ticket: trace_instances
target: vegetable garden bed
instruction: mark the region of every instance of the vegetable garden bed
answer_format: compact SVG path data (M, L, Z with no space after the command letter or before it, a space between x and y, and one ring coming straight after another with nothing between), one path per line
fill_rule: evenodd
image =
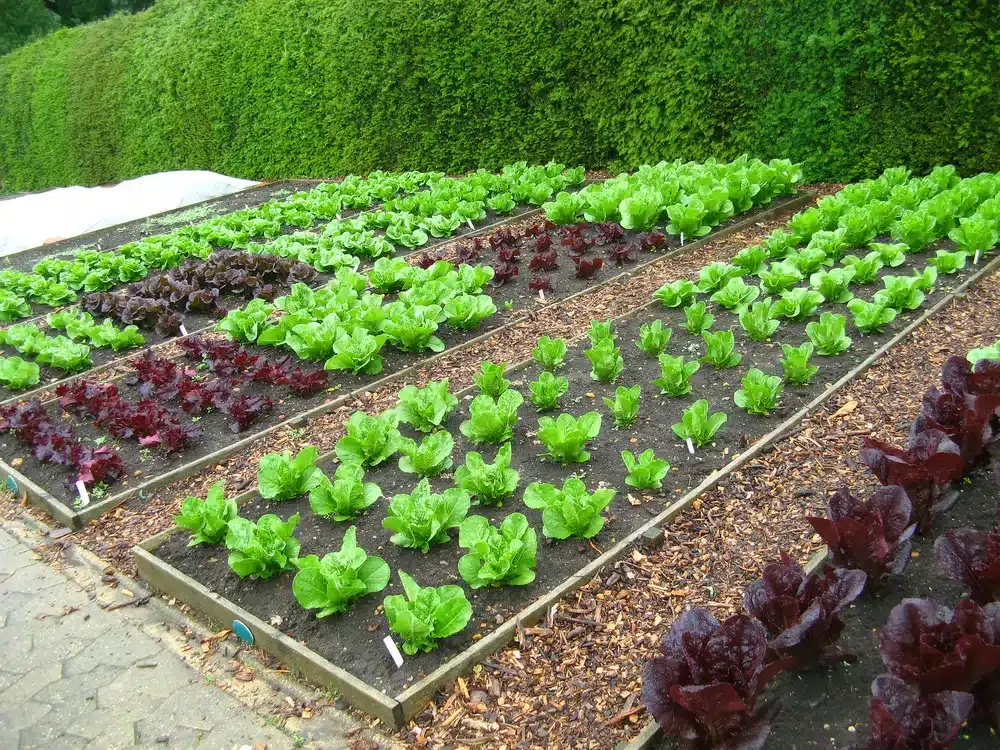
M135 550L141 573L158 586L187 602L209 596L216 614L226 611L261 625L279 616L280 628L320 655L321 669L312 664L312 675L326 674L326 681L358 692L361 707L384 718L391 713L397 723L420 708L423 701L439 684L463 671L511 638L518 627L528 627L563 596L578 587L601 565L616 559L645 531L665 523L700 494L797 423L809 409L847 383L916 325L916 320L863 362L861 354L841 364L820 363L822 382L838 381L833 388L814 387L785 393L790 410L818 392L819 397L780 424L738 413L733 421L711 448L698 449L693 457L674 439L664 439L662 426L647 417L634 430L617 433L608 423L590 447L594 457L587 465L564 467L533 460L541 449L529 434L534 418L524 414L513 439L514 467L521 471L520 488L536 480L559 485L570 470L584 468L589 490L593 491L595 478L625 475L617 454L621 448L655 448L657 456L671 460L677 470L668 475L669 488L678 494L698 485L662 512L662 493L649 494L621 485L606 527L590 543L573 540L540 544L538 576L532 586L475 591L470 597L476 613L474 631L444 641L436 651L413 658L398 672L380 649L384 626L379 613L364 601L333 624L316 620L298 606L289 589L290 578L251 583L234 577L217 549L185 548L183 536L166 533ZM395 570L399 560L423 584L440 569L435 583L453 582L457 550L436 548L425 556L389 545L377 518L370 514L355 521L360 546L385 558ZM307 552L315 545L329 549L330 523L309 513L304 497L277 505L251 495L240 514L253 519L266 512L302 513L301 537ZM595 408L611 419L599 405L601 396L613 394L614 388L593 383L577 351L562 372L572 383L566 398L574 415ZM387 496L410 489L415 480L390 466L371 469L364 479L376 482ZM658 373L629 368L644 355L636 350L630 357L621 383L646 382ZM645 310L618 323L622 343L652 314ZM524 511L537 526L536 512L506 505L501 509L479 507L476 511L494 520L513 510ZM863 354L876 349L890 334L881 338L867 337L856 345ZM695 386L716 388L725 371L696 381ZM743 341L737 348L747 359L745 367L760 360ZM517 372L517 380L528 381L536 374L532 364ZM372 690L400 691L395 700L378 697ZM947 296L938 291L939 301L922 319L947 303ZM269 628L269 640L294 642ZM453 416L445 426L455 434L458 418ZM773 425L771 432L754 443L754 439ZM494 452L486 448L484 458L491 461ZM675 338L688 335L675 327ZM278 651L288 654L288 643ZM713 468L715 473L698 483Z

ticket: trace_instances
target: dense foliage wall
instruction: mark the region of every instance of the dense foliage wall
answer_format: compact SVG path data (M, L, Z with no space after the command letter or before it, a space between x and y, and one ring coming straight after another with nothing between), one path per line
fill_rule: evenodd
M731 157L743 152L803 160L809 178L853 179L902 162L918 170L949 161L967 172L1000 168L1000 26L991 3L975 0L491 0L164 0L146 12L63 30L0 59L0 178L7 189L29 189L64 183L99 183L165 169L206 168L246 177L317 176L384 168L464 169L522 159L622 166L675 158Z

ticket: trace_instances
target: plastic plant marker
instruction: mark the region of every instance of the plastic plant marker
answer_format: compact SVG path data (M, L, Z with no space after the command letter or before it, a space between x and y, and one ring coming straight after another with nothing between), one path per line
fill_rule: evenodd
M394 663L397 669L402 667L404 661L402 656L392 637L387 635L383 638L383 643Z
M232 625L232 632L242 641L250 645L254 645L255 638L252 632L247 625L238 619L234 619Z

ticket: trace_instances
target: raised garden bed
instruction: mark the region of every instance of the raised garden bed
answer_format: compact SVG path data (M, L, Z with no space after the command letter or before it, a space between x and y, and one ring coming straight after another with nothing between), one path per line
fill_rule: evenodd
M389 714L398 723L415 712L434 689L508 641L519 627L531 626L562 596L578 587L599 567L620 557L637 538L665 524L699 495L794 426L807 412L857 375L921 321L948 302L948 296L938 290L937 303L926 312L898 319L896 334L859 338L846 356L816 359L822 370L811 389L785 391L786 410L776 418L750 417L714 396L713 411L724 407L731 419L713 445L691 454L664 426L678 418L682 404L666 404L669 416L650 419L651 404L663 404L646 391L638 427L629 431L615 431L599 399L614 389L591 381L588 364L578 364L579 355L570 357L564 373L571 381L564 408L574 414L597 409L606 420L600 436L590 445L593 457L587 465L560 467L535 459L542 448L533 442L534 415L526 402L514 438L514 465L521 473L521 489L534 480L558 484L575 469L587 471L590 491L598 477L619 489L604 530L589 543L572 540L540 544L538 576L531 586L472 592L473 628L444 642L431 654L411 659L397 672L379 644L387 629L376 609L378 597L361 601L336 623L318 623L295 603L289 590L290 576L264 582L244 583L229 572L223 549L185 549L184 535L161 534L136 551L140 571L159 587L186 601L210 596L216 613L225 611L262 625L278 615L282 634L269 627L267 638L285 652L298 640L320 655L311 668L333 685L345 684L362 696L360 706L384 719ZM381 529L381 513L374 511L356 521L359 541L370 553L384 556L395 571L397 562L425 585L433 570L441 569L435 584L452 582L458 551L453 543L423 556L388 544L388 533ZM638 452L650 446L675 466L666 489L681 499L671 505L660 496L627 489L617 452L626 447ZM658 373L631 347L631 335L648 316L669 321L671 313L656 307L618 321L619 339L627 364L619 384L646 383ZM333 524L305 513L300 528L304 554L336 549ZM365 479L380 484L386 496L411 489L416 478L402 475L391 465L369 470ZM252 519L267 511L288 515L309 508L304 499L271 505L250 495L240 514ZM695 388L738 388L740 368L715 373L704 364ZM746 359L741 368L778 359L764 344L749 346L744 340L736 346ZM511 499L502 509L476 508L472 512L496 518L515 510L525 513L537 527L537 514ZM465 447L454 416L448 425L461 452ZM781 326L796 345L804 339L800 328ZM518 372L517 380L529 381L535 374L531 365ZM676 325L671 350L688 335ZM978 269L980 273L991 271L997 262ZM483 455L490 461L494 453L487 447ZM399 587L393 581L385 594Z

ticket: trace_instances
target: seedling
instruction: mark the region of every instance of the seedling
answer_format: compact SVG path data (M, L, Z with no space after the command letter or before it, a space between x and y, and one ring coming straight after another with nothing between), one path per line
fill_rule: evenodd
M809 360L815 350L812 343L807 341L798 347L794 347L788 344L781 344L784 356L780 362L783 368L785 382L792 385L806 385L812 382L812 378L819 369L817 366L809 365Z
M505 443L497 452L494 463L488 465L478 452L471 451L466 454L466 463L455 470L455 484L475 498L477 504L494 505L502 505L502 501L514 494L519 480L519 473L511 467L512 449L510 443Z
M773 317L773 302L769 298L763 301L754 303L751 308L742 312L739 318L741 326L751 340L762 341L769 339L780 326L780 322Z
M784 386L781 377L768 375L757 368L751 368L742 380L742 388L736 391L734 395L734 402L749 413L766 416L775 408Z
M772 309L774 315L787 318L799 322L803 321L813 314L824 301L823 295L816 291L803 287L799 287L782 293L781 298L777 301Z
M546 456L560 463L583 463L589 460L591 454L585 449L588 442L596 438L600 431L602 421L599 412L593 411L576 418L567 413L560 414L556 419L541 417L538 421L537 437L547 449Z
M712 327L716 316L707 312L706 302L701 301L690 305L684 309L685 317L686 318L685 327L692 335L699 336Z
M706 353L700 361L710 364L718 370L734 367L740 363L742 356L734 351L735 339L733 332L728 331L706 332L702 336L706 344Z
M524 502L527 507L543 511L543 532L546 537L558 539L575 538L590 538L597 535L604 526L605 519L600 514L611 502L617 492L613 489L599 489L589 494L583 481L572 476L565 481L561 490L550 484L542 483L532 483L525 489Z
M673 432L682 440L691 440L695 446L701 447L711 442L716 434L727 420L727 415L723 412L710 413L709 404L707 400L702 399L697 401L683 413L681 422L672 425Z
M743 309L757 298L760 294L760 288L747 285L742 278L737 277L729 280L726 285L717 291L711 296L711 300L727 309L739 311Z
M846 303L854 296L849 287L855 274L855 269L851 267L836 268L811 274L810 286L821 294L826 302L835 303Z
M691 303L694 299L698 290L694 283L688 280L681 280L666 283L654 292L654 297L662 303L665 307L674 308L685 306Z
M558 407L562 396L568 391L568 378L560 376L556 376L547 371L542 371L539 376L538 380L531 382L529 386L532 401L538 411L548 411Z
M629 427L635 423L639 408L640 392L640 385L629 388L618 386L616 390L614 399L603 397L604 403L611 411L615 419L615 426L619 428Z
M481 373L474 375L473 380L480 393L496 399L510 387L510 381L504 378L506 363L502 362L498 364L485 360L481 365Z
M817 353L826 356L836 356L851 347L852 340L845 335L846 319L843 315L831 313L823 313L818 321L813 321L807 325L806 332Z
M848 308L853 315L853 323L858 330L863 333L881 333L887 325L895 319L897 312L885 302L881 303L867 302L860 299L854 299L848 304Z
M640 335L639 340L635 342L635 346L640 350L652 357L656 357L664 351L672 336L672 329L665 328L661 320L655 320L648 324L645 324L640 327Z
M444 429L425 436L419 443L412 439L403 437L398 451L403 454L398 461L398 468L405 473L413 473L423 477L434 476L450 468L453 464L451 456L454 446L454 441L450 433Z
M586 350L585 354L592 364L591 379L603 382L614 382L624 369L624 362L619 349L611 338L600 339L592 348Z
M545 370L553 371L561 367L564 363L567 347L565 341L560 338L553 339L547 336L541 336L538 340L536 345L532 350L532 358L542 366Z
M658 359L661 369L661 374L660 378L653 380L653 384L660 387L662 394L674 397L679 397L690 393L692 389L690 381L692 375L700 368L700 364L696 361L685 362L683 356L674 357L668 354L661 354Z
M309 498L310 509L316 514L340 522L353 519L362 511L374 504L382 495L382 490L376 483L363 483L364 469L357 463L348 463L339 465L332 483L325 474L321 474L320 482L310 491Z
M640 489L661 489L662 481L669 471L670 465L667 461L655 458L654 449L645 449L637 458L628 450L623 450L621 456L628 475L625 481L627 485Z

